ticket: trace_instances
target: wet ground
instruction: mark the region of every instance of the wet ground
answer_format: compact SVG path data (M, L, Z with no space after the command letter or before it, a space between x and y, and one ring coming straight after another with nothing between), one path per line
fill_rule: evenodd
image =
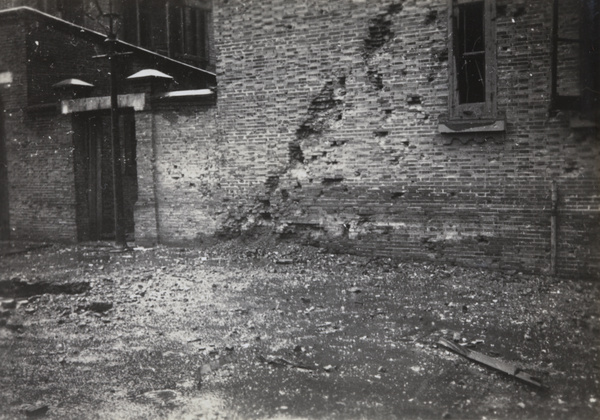
M0 419L42 418L55 419L395 419L599 419L599 344L599 284L468 268L329 254L321 249L274 242L225 242L208 249L156 248L120 253L103 244L14 249L0 256ZM443 337L459 346L504 360L539 379L546 388L539 388L455 354L437 343Z

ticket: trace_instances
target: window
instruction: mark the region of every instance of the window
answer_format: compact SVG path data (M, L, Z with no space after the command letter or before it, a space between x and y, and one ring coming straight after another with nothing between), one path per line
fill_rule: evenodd
M209 30L211 15L210 2L202 0L128 0L123 3L124 27L123 38L127 41L196 66L205 67L209 65Z
M483 3L478 2L459 6L454 40L455 44L456 73L458 96L458 103L460 104L485 102L485 44Z
M552 37L552 48L551 67L552 71L551 86L552 109L565 109L576 110L593 117L593 111L600 108L600 44L600 0L554 0L553 4Z
M81 25L83 22L84 13L82 0L57 0L57 10L60 15L63 19L71 22L77 24Z
M79 25L83 24L84 13L82 0L36 0L34 7L44 12L55 15L63 19Z
M450 87L449 100L451 120L466 120L489 119L496 118L496 74L495 29L493 25L495 18L495 0L480 1L466 0L449 0L449 69Z
M172 6L169 11L170 54L175 58L194 62L201 65L206 65L208 61L208 47L207 43L208 39L207 33L208 25L208 11L197 8L186 6Z
M167 46L167 34L166 11L169 3L162 0L124 0L122 13L124 22L123 27L123 37L125 41L135 44L140 46L166 55L168 53Z

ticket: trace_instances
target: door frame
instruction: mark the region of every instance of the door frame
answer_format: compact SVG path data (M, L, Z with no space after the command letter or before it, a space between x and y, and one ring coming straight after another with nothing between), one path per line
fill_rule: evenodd
M93 241L114 239L114 201L112 177L112 156L110 138L111 133L110 114L108 110L74 113L72 118L73 128L76 204L76 218L78 237L78 241ZM119 111L120 123L120 135L123 162L121 175L124 186L124 191L130 195L125 198L125 222L128 236L134 234L133 206L137 198L137 181L135 115L132 108L124 108ZM100 185L105 171L110 171L110 185L105 186L111 191L107 194ZM106 215L106 207L111 208L112 214ZM109 198L113 201L109 205L104 205ZM103 146L104 141L109 141L108 147ZM107 229L110 223L112 229Z

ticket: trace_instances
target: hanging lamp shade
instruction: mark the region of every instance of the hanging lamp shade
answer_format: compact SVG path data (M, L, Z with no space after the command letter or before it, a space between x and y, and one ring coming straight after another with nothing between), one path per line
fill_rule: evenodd
M158 94L167 91L170 85L174 80L172 76L155 69L143 69L127 77L127 79L131 84L135 92L144 93Z
M173 77L167 74L155 69L143 69L126 78L133 81L137 80L150 79L156 79L173 80Z
M69 78L61 81L51 86L57 93L58 99L62 100L65 99L72 99L86 96L95 86L92 84L84 81L80 79L73 78Z
M95 86L94 85L84 81L80 79L72 78L68 78L70 79L65 79L57 83L52 86L54 88L92 88Z

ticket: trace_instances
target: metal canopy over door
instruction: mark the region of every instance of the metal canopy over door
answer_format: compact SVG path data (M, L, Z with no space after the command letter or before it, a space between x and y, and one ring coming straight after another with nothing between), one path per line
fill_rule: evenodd
M115 235L114 189L113 184L111 142L111 129L110 114L105 112L86 112L74 116L75 146L75 168L77 199L77 212L78 236L80 240L105 240L114 239ZM122 178L124 191L125 225L126 233L131 235L134 231L133 207L137 198L137 174L135 158L135 125L133 112L121 112L119 123L123 168Z

